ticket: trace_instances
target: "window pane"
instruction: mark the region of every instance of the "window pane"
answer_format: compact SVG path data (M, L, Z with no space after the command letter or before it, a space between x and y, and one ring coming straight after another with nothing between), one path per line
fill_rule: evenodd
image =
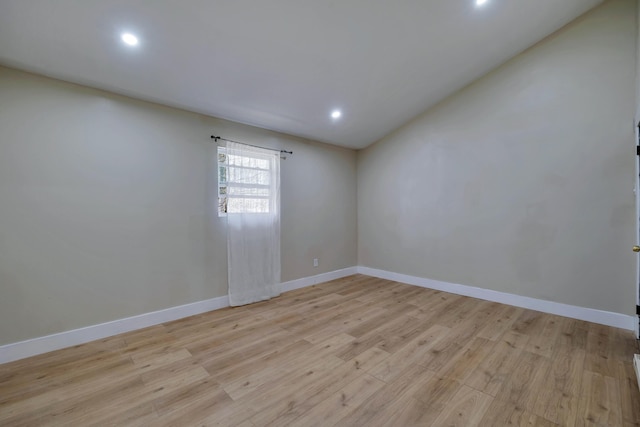
M236 198L232 198L227 200L227 212L232 213L269 213L269 200L267 199Z
M250 168L269 169L270 163L268 159L257 158L255 157L241 156L232 154L228 154L228 164L231 166L237 166L241 167Z
M218 209L219 213L227 213L228 211L227 202L227 198L225 197L220 197L218 200Z
M224 166L219 166L218 170L219 184L222 184L227 183L227 168Z
M231 186L227 188L227 192L231 196L237 197L238 196L252 196L269 197L270 191L268 187L264 188L254 187L247 187Z
M229 167L228 172L228 180L231 184L236 183L243 184L266 185L270 185L270 171L266 170L260 170L246 169L234 167Z

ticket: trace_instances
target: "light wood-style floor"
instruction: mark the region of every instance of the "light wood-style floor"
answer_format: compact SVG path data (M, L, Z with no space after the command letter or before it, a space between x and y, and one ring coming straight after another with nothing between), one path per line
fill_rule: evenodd
M113 425L328 426L555 426L640 426L640 395L631 361L638 348L631 332L508 306L358 275L287 293L269 302L212 312L0 366L0 426L62 425L67 426Z

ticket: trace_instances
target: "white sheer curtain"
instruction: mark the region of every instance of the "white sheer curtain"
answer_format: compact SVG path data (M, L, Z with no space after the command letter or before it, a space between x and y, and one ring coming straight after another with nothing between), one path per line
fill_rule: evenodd
M280 294L280 157L278 152L266 150L232 142L226 142L226 160L227 176L226 199L228 267L229 299L232 306L238 306L269 299Z

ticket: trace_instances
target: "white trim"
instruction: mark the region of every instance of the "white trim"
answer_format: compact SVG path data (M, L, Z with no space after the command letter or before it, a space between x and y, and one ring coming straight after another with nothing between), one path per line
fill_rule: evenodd
M582 307L528 297L480 288L428 279L360 266L356 268L358 273L366 275L404 283L426 288L457 294L510 305L581 320L629 330L635 330L636 317L617 313Z
M635 158L635 175L634 190L636 214L635 217L635 238L636 244L640 244L640 179L640 156L636 155ZM636 253L635 256L636 272L634 285L636 296L636 306L640 306L640 254ZM637 119L634 122L634 131L636 150L638 149L640 142L640 126ZM635 334L637 339L640 338L640 328L638 320L636 319L634 327ZM638 92L638 100L640 103L640 92ZM636 116L640 115L640 110L638 110ZM636 91L640 90L640 86L638 86ZM640 67L639 70L638 76L640 76ZM640 17L640 11L638 16Z
M0 346L0 364L64 348L81 344L119 334L163 323L229 306L228 297L224 296L211 299L183 305L94 325L10 344Z
M633 361L634 370L636 374L637 381L640 388L640 354L634 354Z
M281 292L286 292L310 286L345 277L359 273L358 272L358 267L353 267L333 271L312 276L281 283Z
M636 329L636 317L593 309L580 307L479 288L422 278L359 266L347 268L282 283L280 287L282 293L360 273L365 275L382 278L413 285L482 299L606 325L631 330ZM211 299L174 307L91 326L10 344L0 346L0 364L64 348L163 323L230 306L227 295Z
M0 364L6 363L28 357L64 348L81 344L119 334L179 319L206 312L220 309L229 306L228 295L211 299L174 307L90 326L0 346ZM280 285L281 293L352 275L357 273L357 267L352 267L285 282Z

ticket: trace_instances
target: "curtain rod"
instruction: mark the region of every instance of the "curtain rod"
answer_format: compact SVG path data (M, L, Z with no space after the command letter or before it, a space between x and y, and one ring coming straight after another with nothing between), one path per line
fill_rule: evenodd
M257 148L279 152L282 154L288 154L292 155L294 153L291 151L274 149L266 147L259 146L245 143L232 140L224 138L219 136L211 135L211 138L215 140L216 142L220 140L246 145ZM286 159L286 156L282 158Z

